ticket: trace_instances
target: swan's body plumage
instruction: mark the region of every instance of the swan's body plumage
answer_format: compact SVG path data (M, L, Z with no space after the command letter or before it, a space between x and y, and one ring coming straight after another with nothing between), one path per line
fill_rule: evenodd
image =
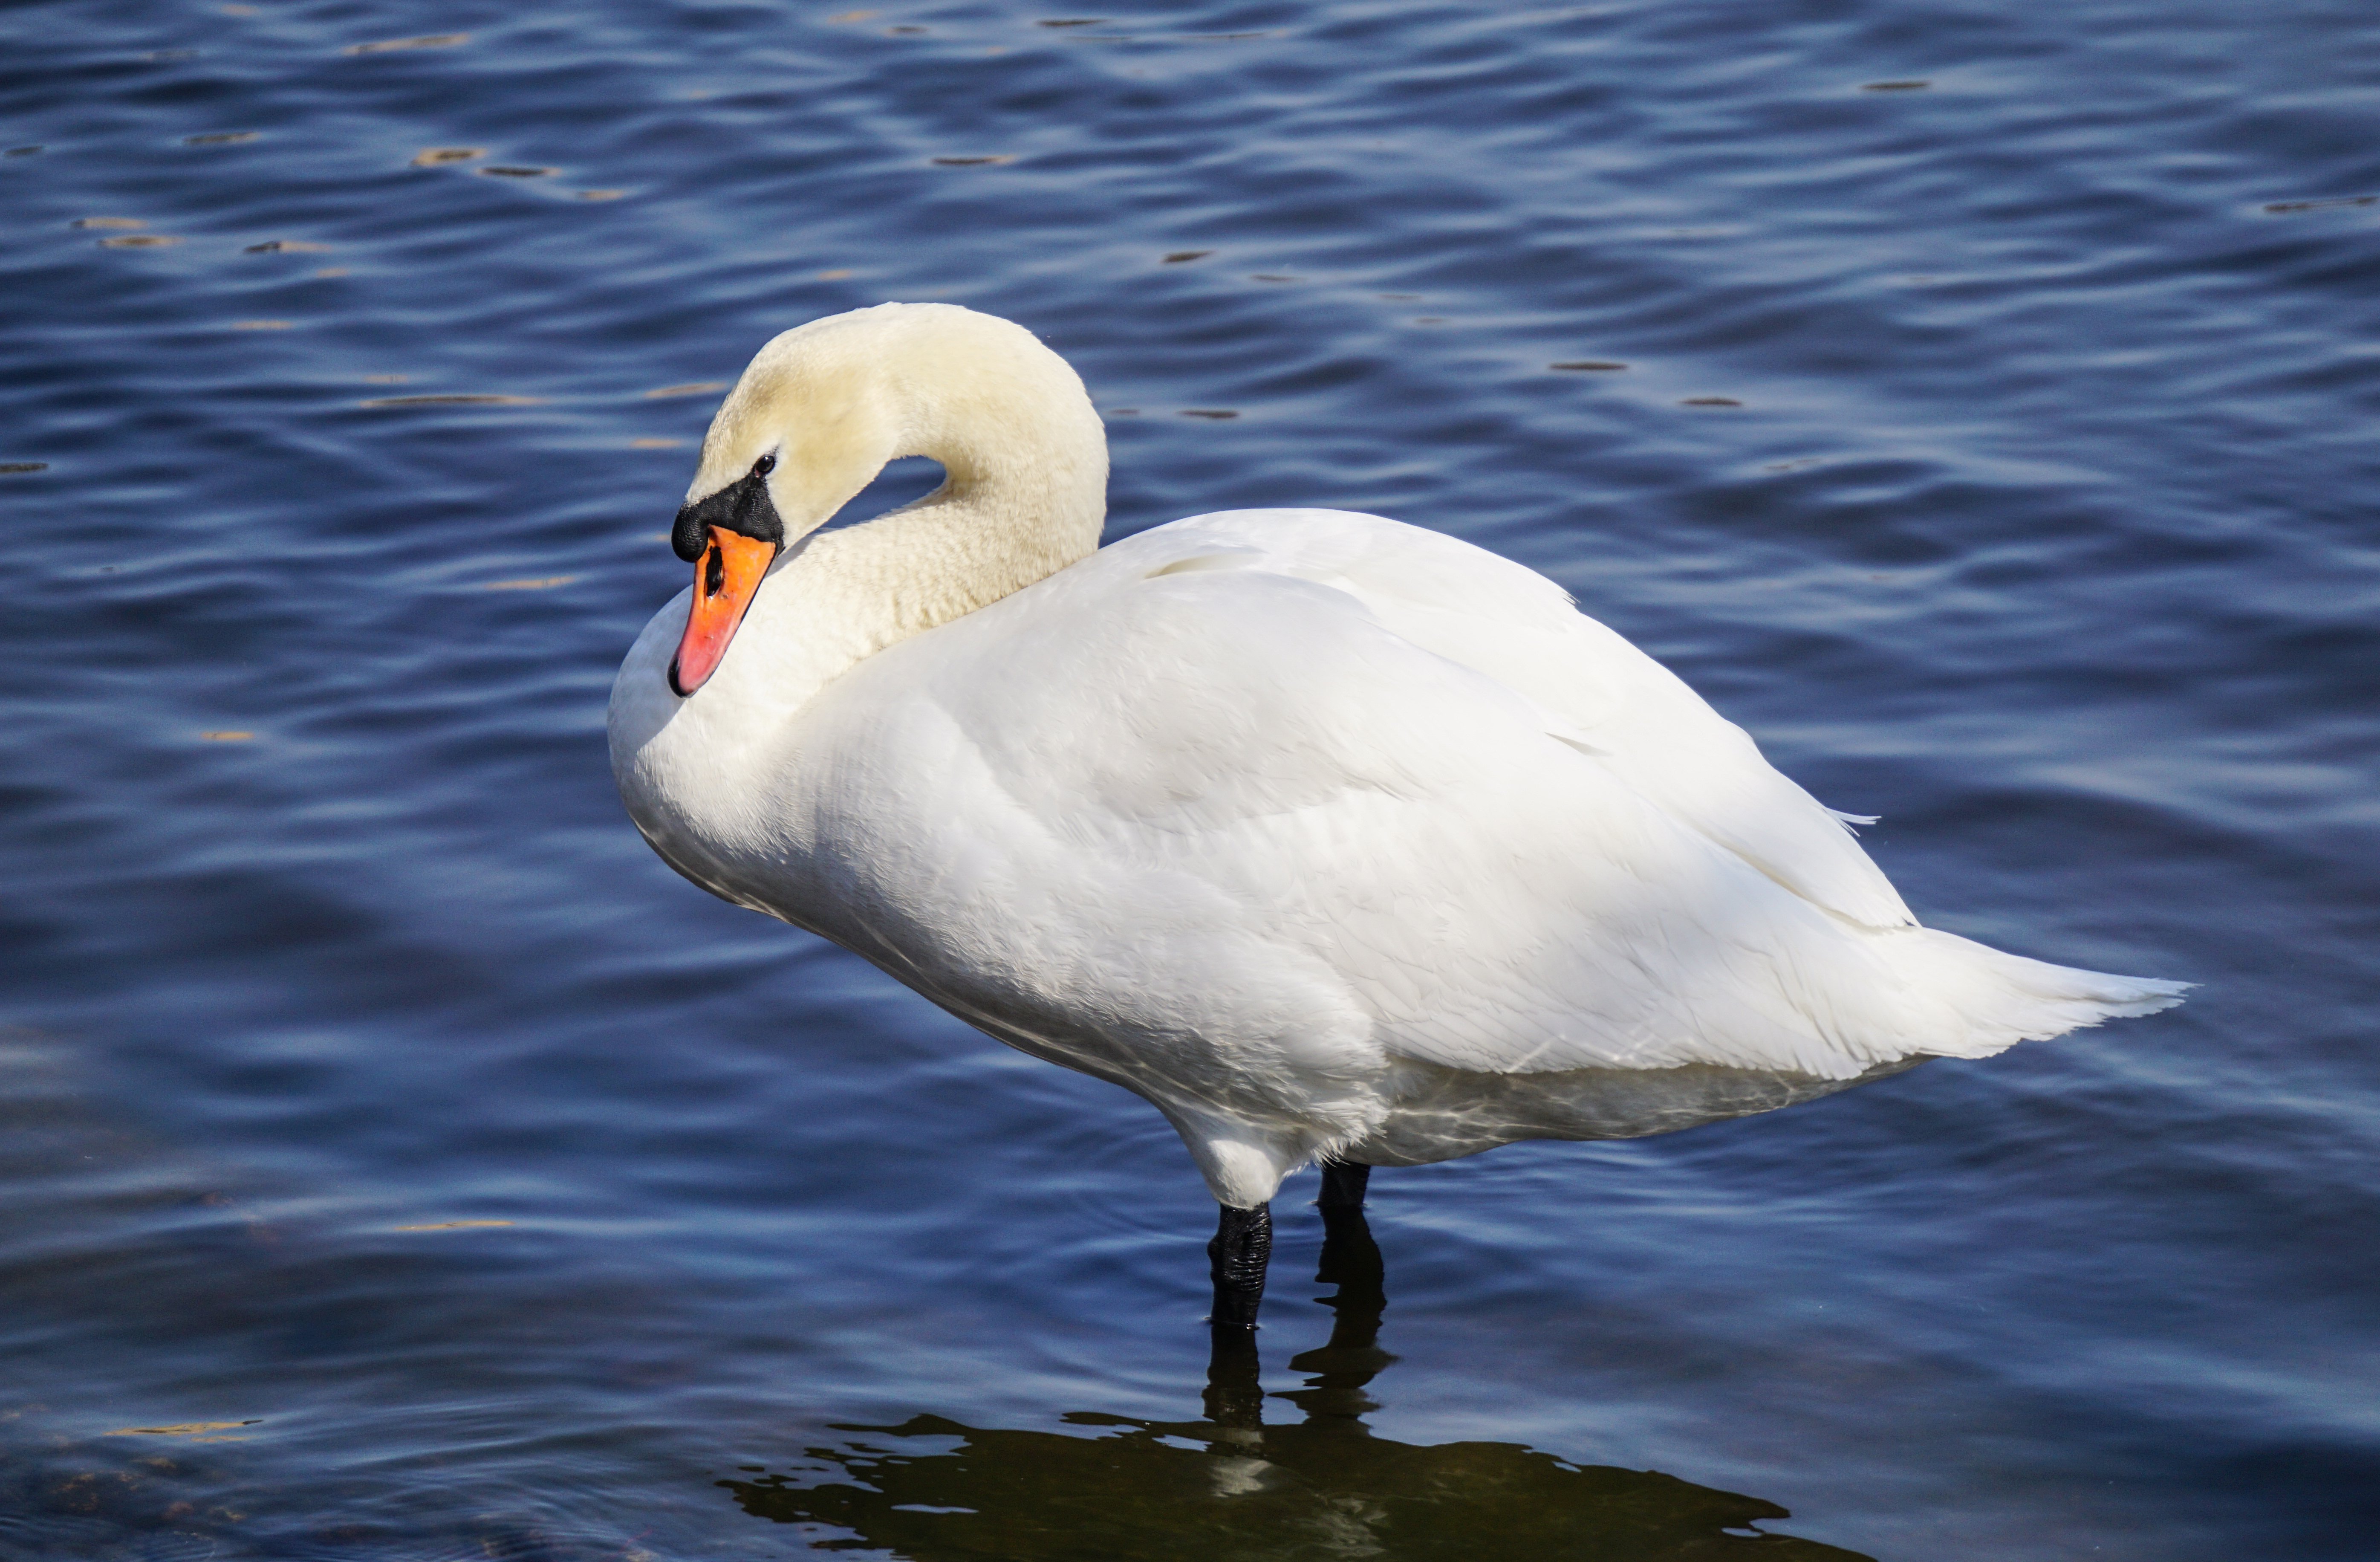
M1598 1138L1653 1132L1791 1103L1935 1056L1972 1056L2173 1002L2179 985L2047 966L1920 926L1850 832L1682 682L1527 568L1447 536L1374 516L1309 508L1203 515L1140 532L915 630L916 611L885 607L905 528L998 519L996 503L966 493L946 445L953 487L883 522L808 537L778 559L713 680L682 701L667 680L686 602L658 613L622 667L610 720L615 767L633 817L666 860L706 888L833 939L1001 1040L1143 1093L1174 1122L1220 1202L1257 1205L1310 1157L1411 1165L1530 1137Z

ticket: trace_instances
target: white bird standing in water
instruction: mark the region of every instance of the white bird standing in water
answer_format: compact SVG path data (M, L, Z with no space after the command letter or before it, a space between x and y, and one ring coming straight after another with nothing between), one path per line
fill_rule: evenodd
M646 626L615 681L608 718L614 775L637 825L670 865L715 894L833 940L1005 1043L1139 1092L1175 1126L1222 1211L1213 1254L1218 1324L1253 1327L1271 1239L1268 1203L1290 1170L1321 1160L1327 1202L1360 1202L1368 1167L1448 1160L1520 1140L1636 1137L1794 1104L1939 1056L1972 1057L2176 1002L2185 984L2058 968L1921 927L1848 830L1679 679L1527 568L1447 536L1370 515L1305 508L1193 516L1099 549L1108 467L1102 422L1071 367L1017 324L950 305L890 303L810 323L763 347L710 426L673 541L697 579ZM948 480L929 495L862 525L812 535L893 458L938 460Z

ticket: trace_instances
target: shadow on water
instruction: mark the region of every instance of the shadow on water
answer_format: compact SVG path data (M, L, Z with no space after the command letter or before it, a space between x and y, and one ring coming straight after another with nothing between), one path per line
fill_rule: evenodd
M1317 1280L1338 1286L1330 1341L1291 1361L1306 1386L1270 1397L1298 1407L1301 1422L1267 1425L1256 1340L1245 1330L1218 1330L1201 1420L1169 1423L1087 1411L1062 1418L1099 1435L976 1428L925 1413L896 1426L838 1426L855 1436L842 1446L812 1448L807 1470L721 1483L751 1516L833 1531L814 1541L820 1549L884 1549L916 1562L1161 1562L1165 1559L1460 1558L1500 1556L1640 1561L1752 1556L1857 1562L1857 1553L1752 1528L1790 1515L1782 1507L1654 1472L1574 1465L1523 1446L1482 1441L1418 1446L1375 1437L1361 1418L1379 1407L1367 1390L1393 1358L1377 1343L1385 1300L1382 1259L1360 1208L1324 1208L1327 1235Z

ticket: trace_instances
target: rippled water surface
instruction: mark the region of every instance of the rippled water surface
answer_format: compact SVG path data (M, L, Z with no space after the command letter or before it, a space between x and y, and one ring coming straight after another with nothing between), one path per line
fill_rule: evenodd
M7 515L0 836L0 1553L13 1558L751 1558L832 1544L909 1557L2361 1557L2380 1521L2380 1056L2371 1041L2380 586L2380 17L2365 0L1770 0L1584 6L1183 4L1076 16L984 4L23 4L0 16L0 502ZM1028 323L1080 368L1110 423L1112 535L1232 505L1376 508L1524 559L1683 674L1828 803L1886 817L1869 844L1925 921L2029 954L2204 983L2184 1008L1666 1140L1537 1145L1374 1178L1370 1236L1323 1254L1310 1175L1288 1185L1260 1361L1207 1361L1204 1190L1169 1129L1135 1098L1006 1052L840 951L702 896L650 855L617 805L601 731L613 668L685 572L662 539L721 384L783 326L886 298L953 299Z

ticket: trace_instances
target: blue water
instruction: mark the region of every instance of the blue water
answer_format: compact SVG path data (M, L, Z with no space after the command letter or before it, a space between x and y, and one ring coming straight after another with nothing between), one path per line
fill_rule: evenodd
M912 1557L2364 1558L2380 1518L2380 1051L2371 1043L2380 812L2380 12L2348 1L1643 0L1525 11L1434 4L1154 4L1080 17L991 5L157 3L18 5L0 18L0 503L7 514L0 775L0 1553L11 1558L747 1558L836 1544ZM601 726L612 669L685 572L663 540L718 388L777 329L882 299L948 299L1023 321L1075 362L1110 421L1113 534L1232 505L1374 508L1521 558L1683 674L1828 803L1885 817L1867 842L1926 921L2034 956L2204 984L2180 1011L1909 1074L1792 1111L1623 1145L1532 1144L1372 1181L1387 1309L1367 1351L1344 1275L1318 1286L1311 1177L1288 1185L1261 1348L1264 1431L1207 1419L1206 1194L1169 1129L1135 1098L1003 1051L842 952L700 895L642 846L612 791Z

